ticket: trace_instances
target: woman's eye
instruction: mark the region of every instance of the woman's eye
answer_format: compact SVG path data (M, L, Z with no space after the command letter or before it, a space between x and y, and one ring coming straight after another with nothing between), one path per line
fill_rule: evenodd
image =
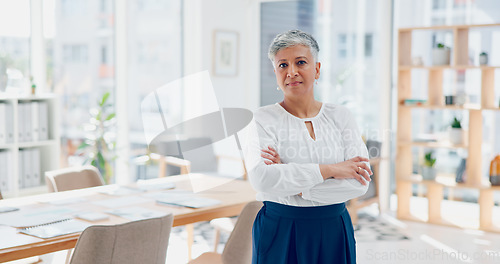
M287 66L287 64L286 63L282 63L278 65L280 66L278 67L283 68Z
M306 61L302 60L300 61L298 61L297 64L302 65L302 64L306 64Z

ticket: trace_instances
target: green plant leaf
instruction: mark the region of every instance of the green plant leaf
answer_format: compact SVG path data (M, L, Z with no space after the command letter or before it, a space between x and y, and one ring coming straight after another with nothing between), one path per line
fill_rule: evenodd
M105 166L106 162L101 152L97 152L97 157L100 169L101 168L105 168Z
M109 91L108 93L107 91L103 96L101 102L100 101L99 106L103 107L105 104L107 100L110 95Z
M86 141L84 141L78 146L77 150L81 150L86 148L90 146Z
M115 113L111 113L110 116L109 114L105 120L106 121L108 121L116 116L116 114Z

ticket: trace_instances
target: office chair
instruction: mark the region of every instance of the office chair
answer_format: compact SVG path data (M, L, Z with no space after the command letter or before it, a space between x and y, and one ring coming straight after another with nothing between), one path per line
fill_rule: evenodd
M45 172L46 184L50 192L56 192L100 186L104 185L101 175L99 171L96 167L89 165L84 166L79 166L55 170Z
M73 255L70 264L106 263L113 264L134 264L138 263L151 264L164 264L166 260L166 254L168 246L169 238L173 222L173 214L161 217L108 226L100 225L91 226L84 230L80 236L75 247Z
M261 208L263 204L259 201L255 201L247 204L243 209L227 242L222 254L219 254L215 252L208 252L189 262L188 264L241 264L251 263L252 253L252 229L253 223L258 212Z

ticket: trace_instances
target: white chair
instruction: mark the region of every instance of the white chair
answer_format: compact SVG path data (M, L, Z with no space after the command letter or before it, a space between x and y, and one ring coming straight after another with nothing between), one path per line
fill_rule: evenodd
M131 222L118 225L105 226L101 225L91 226L84 230L80 236L75 247L73 255L70 264L106 263L113 264L135 264L139 263L150 264L164 264L166 260L166 255L168 243L173 221L173 214L167 216Z
M252 253L252 229L253 223L258 212L262 208L263 202L255 201L247 204L243 209L236 223L234 228L229 237L222 254L219 254L215 252L208 252L189 262L189 264L247 264L251 263Z

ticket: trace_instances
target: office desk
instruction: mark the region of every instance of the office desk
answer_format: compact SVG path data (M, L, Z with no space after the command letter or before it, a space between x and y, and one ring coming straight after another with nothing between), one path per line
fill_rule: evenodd
M207 221L215 218L235 216L239 214L246 203L255 200L255 192L248 181L234 180L205 191L197 193L204 197L220 200L222 203L218 205L204 208L194 209L182 207L159 205L152 199L146 203L132 205L159 211L172 212L174 216L173 226L179 226L202 221ZM74 248L80 234L76 233L48 239L42 239L18 233L15 228L0 225L0 262L14 260ZM77 190L4 200L0 201L0 206L11 206L18 207L24 210L54 206L42 201L53 200L60 200L78 197L84 197L86 201L78 204L66 205L64 207L73 207L87 211L102 212L111 209L93 204L91 202L104 199L118 198L100 192L117 186L109 185ZM175 182L177 189L192 190L191 181L213 185L228 180L199 174L190 174L149 180L148 182L153 183ZM91 223L97 225L118 224L130 221L117 216L110 215L110 219ZM140 193L133 196L139 196L144 193Z

